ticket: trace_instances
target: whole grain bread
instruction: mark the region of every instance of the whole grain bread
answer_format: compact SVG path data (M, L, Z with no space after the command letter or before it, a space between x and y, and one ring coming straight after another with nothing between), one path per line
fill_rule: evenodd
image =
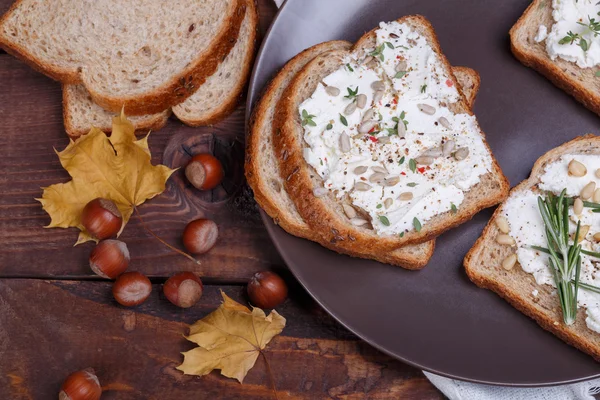
M191 96L217 68L234 46L245 14L246 4L245 0L218 0L210 1L176 0L165 2L156 2L148 0L135 0L124 2L113 0L92 1L66 0L57 3L51 0L18 0L0 20L0 47L22 59L45 74L66 84L83 84L99 106L117 112L124 106L129 115L141 115L161 112Z
M402 238L397 235L379 235L369 229L352 225L343 210L341 202L331 193L321 197L314 197L313 188L322 186L322 181L318 174L304 161L303 152L305 145L303 137L304 133L297 110L300 104L313 93L318 83L325 77L339 68L349 52L336 50L319 56L310 62L296 75L278 104L277 115L274 122L274 142L286 188L304 221L316 232L322 235L324 240L340 248L353 252L369 251L373 253L392 250L407 244L422 243L434 238L445 231L468 220L481 209L497 204L505 198L509 189L508 182L494 159L492 165L492 171L482 176L480 182L465 193L465 198L456 213L448 212L435 216L424 225L420 232L413 231L406 234ZM409 16L397 20L401 23L406 23L426 38L440 59L448 74L456 81L448 62L442 52L432 27L423 16ZM472 114L466 100L463 96L453 107L451 111ZM362 40L358 43L366 43Z
M256 201L274 221L291 234L318 242L322 241L319 235L315 234L302 219L284 188L283 180L280 175L272 141L273 128L272 124L277 103L289 83L298 71L311 60L318 55L334 49L349 49L351 45L347 42L339 41L332 41L313 46L296 56L285 65L267 87L262 97L254 109L247 138L246 161L245 171L248 182L254 192ZM427 263L433 252L435 242L431 241L421 245L409 246L389 252L369 254L357 254L356 256L374 259L378 261L411 269L421 268ZM479 88L480 80L476 71L465 67L453 67L459 84L464 87L469 104L472 105ZM325 241L324 246L336 249Z
M522 270L518 264L509 271L502 268L502 261L515 251L510 246L500 245L496 241L499 230L495 222L503 210L502 204L497 209L480 237L464 259L464 264L468 277L480 287L492 290L520 311L536 321L539 325L573 346L593 356L596 360L600 361L600 334L592 331L586 327L584 312L578 312L575 324L568 326L563 323L559 300L554 288L549 285L538 285L532 275ZM600 136L588 135L575 139L552 150L540 157L534 165L530 177L511 190L510 196L528 190L535 191L547 165L558 160L564 154L591 154L600 155ZM532 294L533 290L538 290L537 297Z
M172 110L181 121L192 126L207 125L212 124L223 118L234 109L242 93L252 66L255 53L258 22L258 11L254 0L246 0L248 7L239 34L236 44L212 76L208 77L206 81L196 92L183 102L173 107ZM112 128L112 119L115 113L99 106L94 102L89 93L81 83L77 85L63 85L63 107L64 123L67 134L71 137L75 138L87 133L91 124L108 133ZM159 129L165 125L171 113L171 109L158 113L131 117L136 130L143 131Z
M570 94L592 111L600 115L600 80L596 75L597 68L580 68L574 63L559 58L551 60L546 50L545 42L536 42L535 38L541 25L547 26L549 32L554 22L552 15L552 2L545 0L534 0L515 24L510 31L511 48L514 55L525 65L538 71L560 88Z

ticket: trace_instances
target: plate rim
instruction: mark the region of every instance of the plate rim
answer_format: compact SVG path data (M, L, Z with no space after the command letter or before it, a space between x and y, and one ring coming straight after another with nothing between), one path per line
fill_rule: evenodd
M264 210L258 205L260 216L271 241L288 268L303 288L326 312L346 329L363 341L379 351L397 360L426 372L452 379L471 383L518 388L539 388L555 386L560 386L588 381L600 377L600 373L579 378L541 383L520 383L493 381L466 377L442 371L420 364L393 352L381 346L370 339L359 333L333 312L319 296L311 291L300 277L301 273L290 259L285 248L277 241L273 239L275 231L278 227ZM248 134L249 123L253 110L253 103L259 100L266 86L275 75L270 76L263 86L257 87L257 77L266 46L272 37L271 33L275 29L288 5L297 0L285 0L277 12L263 38L256 56L249 81L245 106L245 138ZM285 231L284 234L291 235ZM537 329L544 329L538 326Z

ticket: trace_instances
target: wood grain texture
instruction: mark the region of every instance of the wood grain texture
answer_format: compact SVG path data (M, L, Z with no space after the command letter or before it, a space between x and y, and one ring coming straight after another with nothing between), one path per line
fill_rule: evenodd
M177 309L164 299L157 284L148 302L135 309L124 309L111 299L109 282L48 281L11 279L0 281L0 354L2 363L0 378L0 398L17 400L54 398L63 379L72 371L91 366L95 369L106 391L102 399L269 399L273 397L264 363L261 357L241 385L214 372L204 377L185 376L174 368L183 361L180 353L195 346L183 338L188 325L208 314L221 303L218 288L207 286L200 303L188 310ZM442 397L418 371L388 357L336 328L336 324L312 304L289 300L277 310L288 319L284 333L272 341L266 354L272 369L280 399L438 399ZM245 302L242 287L224 286L223 290L237 301Z

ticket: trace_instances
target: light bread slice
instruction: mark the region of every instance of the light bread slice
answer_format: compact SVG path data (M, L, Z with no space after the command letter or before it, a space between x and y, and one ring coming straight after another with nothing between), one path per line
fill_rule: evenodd
M495 241L499 231L495 220L503 212L503 204L497 209L480 237L464 259L464 265L468 276L477 285L495 292L516 308L533 319L541 326L571 345L593 356L596 360L600 361L600 335L587 328L585 321L585 312L579 311L574 325L566 326L562 321L562 315L558 297L554 288L548 285L538 285L532 274L524 272L518 264L509 271L502 268L502 261L515 251L510 246L500 245ZM600 155L600 136L586 135L566 143L550 151L538 159L534 165L530 177L511 190L510 196L528 190L535 189L548 164L557 161L564 154L591 154ZM539 291L536 297L531 293L535 290Z
M247 0L248 7L240 31L236 44L215 72L197 91L181 104L174 106L172 110L181 121L192 126L207 125L212 124L223 118L234 109L242 93L252 66L255 53L255 48L258 23L258 12L253 0ZM63 105L64 123L67 134L71 137L78 137L87 133L92 125L108 133L112 128L112 119L116 113L104 109L96 104L82 84L76 85L63 85ZM144 131L159 129L166 124L171 110L158 113L132 117L131 120L137 130Z
M330 50L341 49L349 49L351 45L347 42L335 41L324 43L311 47L290 60L270 83L254 110L247 139L246 162L245 170L247 179L254 192L256 201L281 227L291 234L322 243L320 236L315 234L302 219L284 188L272 142L273 122L276 106L285 89L297 72L316 56ZM434 242L432 241L421 245L409 246L389 252L359 255L385 263L402 266L411 269L421 268L427 263L433 252ZM464 87L469 104L472 105L479 88L480 79L476 71L465 67L453 67L459 83ZM335 247L326 242L322 244L335 250Z
M106 109L119 112L124 106L129 115L141 115L161 112L191 96L217 68L233 47L245 15L246 4L245 0L219 0L198 2L190 0L177 0L165 2L153 2L146 0L135 0L124 2L114 0L96 1L65 0L58 3L51 0L18 0L0 20L0 47L24 60L45 74L64 83L72 84L83 83L96 103Z
M316 58L306 65L294 78L278 105L277 116L274 123L275 129L274 141L286 189L296 206L300 214L312 229L322 235L324 240L345 250L358 253L368 251L372 253L389 251L407 244L422 243L434 238L446 230L462 223L469 219L480 210L498 203L506 197L509 186L496 161L492 161L492 171L482 176L480 182L466 192L464 200L456 212L449 212L437 215L424 224L420 232L412 231L401 237L397 235L378 235L374 231L353 225L343 211L342 204L330 193L321 197L316 197L313 192L313 188L322 186L321 177L304 161L303 152L306 145L303 138L304 131L298 113L298 106L314 92L318 82L341 66L348 52L342 51L331 51ZM426 19L420 16L410 16L402 18L397 22L409 24L411 28L425 37L441 61L448 75L456 82L448 62L442 53L432 27ZM462 98L452 106L454 112L472 114L466 100Z
M545 42L536 42L535 38L541 25L547 26L549 32L554 22L552 15L552 2L547 0L534 0L510 31L511 47L513 53L523 64L536 70L562 89L574 97L595 113L600 114L600 78L596 76L597 68L580 68L574 63L558 58L554 61L550 59L546 50Z

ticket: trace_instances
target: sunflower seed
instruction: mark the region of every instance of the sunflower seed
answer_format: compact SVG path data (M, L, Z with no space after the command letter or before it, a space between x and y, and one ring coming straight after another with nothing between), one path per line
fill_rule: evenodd
M372 69L373 69L377 68L378 64L377 60L376 59L372 59L369 63L366 64L367 68Z
M374 183L379 183L383 181L385 179L386 175L387 174L379 173L373 173L369 178L369 182Z
M373 120L369 120L361 123L358 127L358 132L361 133L367 133L373 129L377 124L377 122Z
M593 196L592 200L596 203L600 203L600 189L596 189Z
M391 198L386 198L384 202L384 205L387 210L393 203L393 199Z
M365 166L358 166L353 170L354 174L359 175L360 175L366 172L368 168Z
M383 137L378 137L378 142L381 144L388 144L392 141L391 140L389 136L381 136Z
M367 110L363 116L362 121L372 120L375 115L375 111L372 107L371 109Z
M428 149L420 156L431 157L435 158L443 155L442 147L439 146Z
M315 197L322 197L327 194L328 190L328 189L322 187L318 187L313 190L313 193Z
M449 130L451 129L451 126L447 118L443 117L440 117L438 120L439 123L445 128Z
M429 156L422 156L415 158L416 163L422 165L430 165L434 162L434 158Z
M351 206L346 204L342 204L342 207L344 211L348 218L352 219L356 217L357 215L356 210Z
M393 176L395 177L390 177L385 179L384 181L384 185L389 187L397 185L400 181L400 177L398 176Z
M368 184L363 182L356 182L354 186L354 189L358 191L367 191L371 189L372 188L371 185Z
M581 177L586 175L587 174L587 170L584 164L581 163L573 159L568 165L568 171L569 175L577 177Z
M367 96L364 94L359 94L356 99L356 104L358 108L363 109L365 108L367 100Z
M362 64L369 64L372 60L373 62L373 58L372 56L368 56L363 60Z
M339 95L341 90L336 87L332 86L326 86L325 89L326 93L329 95L334 97Z
M351 223L356 226L362 226L367 224L368 222L367 220L360 218L353 218L352 220L351 218Z
M446 157L451 155L455 148L455 141L451 140L448 140L443 144L442 149L443 156L445 156Z
M467 158L469 154L469 149L466 147L462 147L464 148L460 148L454 153L454 157L458 162Z
M399 121L397 129L398 135L401 139L402 138L405 136L406 132L406 127L403 121Z
M386 168L382 166L372 166L371 169L375 172L383 173L384 174L388 174L388 172Z
M406 71L407 69L407 62L404 60L402 60L396 65L395 70L397 72Z
M389 36L392 38L397 39L400 37L398 35L392 32L392 34L391 32Z
M421 103L417 105L420 111L426 114L431 115L435 114L436 110L433 106L426 104Z
M356 110L357 109L357 105L356 102L352 102L345 108L344 113L345 115L349 115L353 114Z
M373 101L374 104L377 104L382 100L384 92L381 90L374 92Z
M502 267L506 270L512 270L516 264L517 260L517 255L515 254L511 254L511 255L504 259L502 263Z
M383 81L375 81L371 84L371 88L375 91L381 91L385 90L385 85Z
M350 139L346 132L344 132L346 131L342 132L339 139L340 141L340 149L342 153L346 153L350 151L351 147Z
M408 201L413 199L413 193L411 192L404 192L399 195L398 199L402 201Z

